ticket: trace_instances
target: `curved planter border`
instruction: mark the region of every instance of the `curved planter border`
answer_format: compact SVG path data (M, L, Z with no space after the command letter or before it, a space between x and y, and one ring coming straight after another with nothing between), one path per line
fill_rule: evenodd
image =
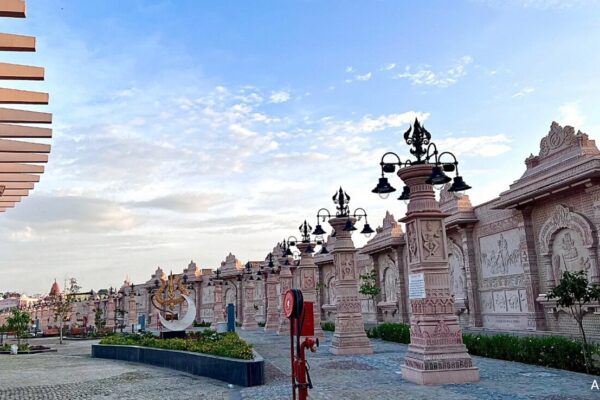
M119 345L95 344L92 347L92 357L143 363L161 367L174 369L196 375L208 377L241 386L255 386L264 384L264 359L254 351L255 360L243 360L200 353L137 346Z

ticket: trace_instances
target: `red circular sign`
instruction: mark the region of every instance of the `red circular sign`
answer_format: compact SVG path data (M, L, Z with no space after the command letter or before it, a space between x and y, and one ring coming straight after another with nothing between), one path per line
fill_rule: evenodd
M284 296L283 306L284 314L288 319L292 316L295 306L295 298L294 294L291 290L287 290Z

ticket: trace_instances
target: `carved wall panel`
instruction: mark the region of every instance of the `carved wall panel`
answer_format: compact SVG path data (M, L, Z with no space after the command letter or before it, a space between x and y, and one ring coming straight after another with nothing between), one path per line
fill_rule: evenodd
M482 278L487 278L511 275L522 274L524 271L521 262L519 229L515 229L510 230L479 238Z
M588 271L590 267L591 263L588 249L584 247L581 235L577 232L571 229L562 229L556 233L553 241L552 250L552 265L556 278L560 277L564 271Z
M225 308L228 304L233 304L237 307L236 299L237 299L236 293L236 289L234 288L228 288L225 293L225 305L224 303Z
M450 292L454 295L456 299L463 299L467 298L465 263L463 252L461 248L453 241L449 239L448 244L449 255L448 257L450 276Z
M442 220L426 220L424 219L420 221L423 261L438 261L446 259L444 237L442 230Z

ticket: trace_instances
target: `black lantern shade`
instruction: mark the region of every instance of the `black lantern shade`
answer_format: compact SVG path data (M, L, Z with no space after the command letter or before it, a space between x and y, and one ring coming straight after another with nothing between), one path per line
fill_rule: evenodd
M319 253L320 254L329 254L329 252L325 244L323 244Z
M391 193L395 191L396 189L390 185L387 178L385 177L380 177L377 185L376 186L372 191L373 193L377 193L381 197L386 199L390 192Z
M361 234L370 235L375 232L374 231L367 222L365 224L361 232L360 232Z
M401 194L398 198L398 200L402 200L407 201L410 199L410 189L409 187L405 185Z
M353 223L350 219L348 219L343 229L345 231L353 231L357 230Z
M465 183L462 177L463 176L456 176L453 181L452 185L451 186L448 190L450 192L460 192L465 191L469 189L471 189L471 187Z
M326 231L324 231L321 225L322 224L317 224L316 227L312 233L313 235L317 235L318 236L326 234Z
M431 173L430 177L427 179L425 183L432 185L443 185L451 181L452 179L443 173L442 167L438 166L434 166Z

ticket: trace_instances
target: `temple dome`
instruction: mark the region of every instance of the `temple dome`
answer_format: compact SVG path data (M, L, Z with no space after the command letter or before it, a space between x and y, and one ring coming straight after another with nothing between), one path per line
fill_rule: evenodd
M49 294L49 296L56 296L60 294L61 292L60 288L58 284L55 280L51 287Z

